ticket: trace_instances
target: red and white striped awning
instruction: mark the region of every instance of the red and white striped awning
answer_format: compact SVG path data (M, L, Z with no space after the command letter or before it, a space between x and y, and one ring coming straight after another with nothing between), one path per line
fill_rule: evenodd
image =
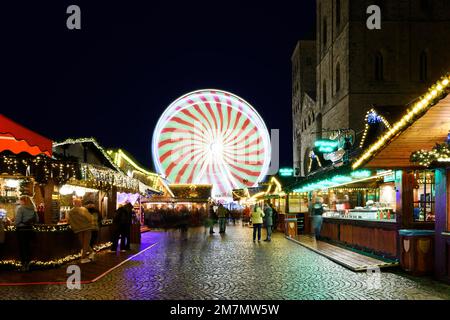
M52 141L18 124L1 114L0 115L0 152L6 151L10 151L16 154L24 152L28 153L34 156L44 154L50 157L52 156Z

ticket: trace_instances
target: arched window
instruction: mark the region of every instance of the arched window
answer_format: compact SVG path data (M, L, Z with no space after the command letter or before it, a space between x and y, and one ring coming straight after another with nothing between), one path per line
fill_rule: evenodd
M420 53L420 81L426 81L428 78L428 57L426 52L425 51L422 51L421 55Z
M323 48L326 49L327 43L327 20L328 19L324 18L323 23Z
M340 0L336 0L336 26L339 27L341 22L341 2Z
M309 115L308 118L308 126L312 125L311 124L311 115Z
M384 58L381 52L377 52L375 55L375 71L374 69L375 76L375 80L379 81L383 81L384 79Z
M323 104L324 106L327 102L327 88L326 81L324 81L323 84Z
M336 93L338 93L340 91L341 87L341 76L340 63L337 63L336 70Z
M312 121L315 122L315 114L316 113L312 112Z

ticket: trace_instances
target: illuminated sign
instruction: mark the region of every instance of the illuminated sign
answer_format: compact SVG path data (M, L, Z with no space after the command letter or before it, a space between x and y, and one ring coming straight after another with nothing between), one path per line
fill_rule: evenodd
M371 176L371 171L369 170L357 170L352 172L351 175L354 178L367 178Z
M294 169L292 168L281 168L279 171L279 175L282 176L286 177L291 176L293 176L294 173Z
M330 178L318 181L304 185L301 187L293 190L293 192L303 193L312 191L317 190L324 190L330 188L339 187L344 185L381 177L386 177L387 180L391 176L393 177L395 174L392 170L378 171L376 175L372 175L372 172L369 170L358 170L350 173L350 175L337 175Z
M315 142L315 147L319 149L319 152L326 153L330 153L336 151L339 145L339 142L334 140L325 139L323 140L319 140Z

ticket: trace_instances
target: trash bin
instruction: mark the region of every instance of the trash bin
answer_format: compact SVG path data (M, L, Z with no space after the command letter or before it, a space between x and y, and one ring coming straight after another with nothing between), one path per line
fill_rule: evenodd
M296 238L298 233L297 224L297 215L295 214L287 214L286 216L285 223L286 227L285 228L286 236L292 238Z
M400 262L402 269L413 275L425 275L432 274L434 266L434 230L408 230L404 229L399 231L400 239Z

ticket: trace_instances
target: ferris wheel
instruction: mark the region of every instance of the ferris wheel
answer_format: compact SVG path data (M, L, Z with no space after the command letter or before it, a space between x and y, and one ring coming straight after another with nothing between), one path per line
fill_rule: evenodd
M153 133L152 148L153 159L158 172L166 177L170 183L183 184L213 184L213 197L230 196L233 189L256 186L267 174L271 157L271 151L270 138L265 124L261 117L251 105L240 97L224 91L208 89L189 93L174 101L165 111L160 118Z

